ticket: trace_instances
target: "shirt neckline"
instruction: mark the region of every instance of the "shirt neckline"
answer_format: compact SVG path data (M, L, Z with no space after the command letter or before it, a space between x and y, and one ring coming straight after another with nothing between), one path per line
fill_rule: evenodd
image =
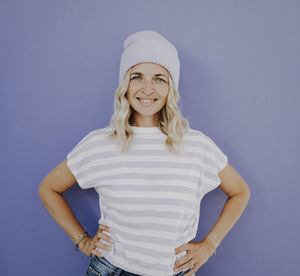
M154 127L144 127L132 126L132 125L130 126L134 133L161 133L161 132L160 128L156 126Z

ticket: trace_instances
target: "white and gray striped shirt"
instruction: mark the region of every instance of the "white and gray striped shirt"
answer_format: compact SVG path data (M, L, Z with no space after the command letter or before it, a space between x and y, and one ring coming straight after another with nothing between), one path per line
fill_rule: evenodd
M146 276L171 276L178 273L173 271L174 262L186 255L186 250L175 256L174 249L192 240L196 237L198 226L201 200L205 194L219 186L220 180L218 174L227 164L228 158L214 142L209 137L199 130L190 129L184 136L184 150L178 157L173 153L169 152L165 144L166 135L162 133L158 127L132 127L134 135L130 151L122 154L113 141L105 138L111 131L110 124L104 128L92 130L67 154L67 164L82 189L95 188L99 196L99 201L101 217L97 223L106 225L110 227L110 232L105 232L116 241L112 244L101 239L101 242L110 245L113 249L109 251L97 248L104 256L112 264L129 272Z

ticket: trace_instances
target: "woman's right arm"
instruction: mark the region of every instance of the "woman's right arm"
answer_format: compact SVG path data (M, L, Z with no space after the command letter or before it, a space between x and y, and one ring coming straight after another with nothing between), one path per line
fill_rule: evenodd
M67 233L74 243L80 239L80 235L85 232L85 230L76 218L68 203L62 194L78 182L72 173L64 160L47 175L40 184L38 190L40 198L50 214L54 219L63 229ZM106 250L112 250L109 246L100 242L100 238L109 242L113 243L110 236L102 232L105 231L109 231L109 227L105 225L100 225L97 232L93 238L88 235L85 239L80 242L78 246L81 251L88 256L92 254L102 257L104 256L99 251L95 250L97 247Z
M50 214L54 219L63 229L67 233L74 243L80 239L80 235L85 232L85 230L76 218L70 207L68 203L62 194L67 190L77 183L76 179L68 167L65 159L47 175L40 184L38 189L39 195L43 203ZM82 241L79 245L79 249L83 243Z

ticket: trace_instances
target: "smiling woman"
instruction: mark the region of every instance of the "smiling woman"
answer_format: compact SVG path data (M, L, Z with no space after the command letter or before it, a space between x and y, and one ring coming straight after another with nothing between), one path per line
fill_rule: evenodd
M163 66L153 63L141 63L131 67L130 80L127 92L127 99L134 111L135 112L133 120L132 125L139 126L152 126L157 124L159 120L158 121L159 112L163 107L166 104L169 90L168 72Z
M67 158L46 176L39 188L40 197L50 213L85 255L92 257L86 275L106 275L117 274L153 276L191 276L208 260L237 220L247 204L250 194L247 185L229 163L227 155L217 146L211 138L199 130L190 128L188 120L182 114L177 104L180 98L178 87L180 65L176 48L161 35L153 31L142 31L131 35L126 39L120 65L119 86L116 90L114 100L114 112L110 124L103 128L92 130L67 154ZM77 182L82 189L95 188L99 196L101 216L99 220L99 229L94 237L89 236L74 216L69 206L61 194ZM203 196L219 186L230 197L226 202L220 217L209 233L202 241L194 242L197 233L200 211L200 203Z

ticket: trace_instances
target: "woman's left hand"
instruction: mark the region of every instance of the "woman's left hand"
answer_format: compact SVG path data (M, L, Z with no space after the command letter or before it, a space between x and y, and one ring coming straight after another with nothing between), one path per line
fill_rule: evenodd
M213 253L215 251L207 241L203 240L199 242L190 242L180 246L175 249L175 255L176 255L184 251L186 251L186 255L180 259L175 262L174 269L177 268L178 270L173 272L176 272L174 273L181 271L186 270L194 265L194 267L184 276L192 276L202 265L206 263Z

